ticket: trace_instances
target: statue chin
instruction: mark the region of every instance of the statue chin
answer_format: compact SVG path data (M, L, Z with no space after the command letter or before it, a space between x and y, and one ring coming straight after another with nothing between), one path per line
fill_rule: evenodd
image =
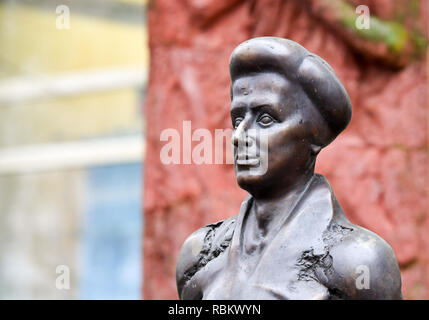
M238 185L243 189L247 191L251 194L260 189L264 188L265 182L267 177L266 170L262 170L262 168L257 168L255 167L250 169L244 170L236 168L236 180Z

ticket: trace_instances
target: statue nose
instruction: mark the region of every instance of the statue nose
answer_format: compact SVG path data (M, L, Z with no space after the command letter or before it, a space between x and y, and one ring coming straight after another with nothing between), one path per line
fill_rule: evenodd
M252 137L248 134L247 127L247 121L243 120L236 129L233 133L232 138L232 144L236 147L240 146L245 147L250 147L253 145L253 141Z

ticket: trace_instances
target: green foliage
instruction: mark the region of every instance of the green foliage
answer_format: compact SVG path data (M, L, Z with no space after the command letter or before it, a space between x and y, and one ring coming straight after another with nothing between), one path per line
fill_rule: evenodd
M426 39L417 31L411 32L406 29L402 22L398 20L383 20L373 15L370 16L370 29L358 29L356 26L357 15L354 7L347 3L343 2L339 2L336 8L339 14L339 22L348 30L360 37L367 40L385 43L390 52L394 54L399 54L405 49L407 42L411 42L414 50L418 56L425 52L427 45Z

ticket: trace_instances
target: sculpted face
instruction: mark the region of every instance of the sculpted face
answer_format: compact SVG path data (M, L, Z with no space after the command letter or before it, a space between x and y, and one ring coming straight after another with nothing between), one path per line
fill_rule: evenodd
M288 187L307 173L313 170L316 155L312 150L313 134L315 126L319 125L320 117L309 103L308 99L299 87L279 74L273 73L260 73L239 78L233 83L232 90L231 118L234 131L232 138L234 149L234 161L236 177L239 186L253 195L264 196L265 193L271 194Z

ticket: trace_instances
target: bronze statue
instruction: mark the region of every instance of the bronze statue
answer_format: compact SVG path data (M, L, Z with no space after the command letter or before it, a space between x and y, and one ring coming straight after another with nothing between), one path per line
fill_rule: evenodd
M249 193L236 216L201 228L188 237L180 251L176 272L178 293L181 299L402 299L400 270L392 248L376 234L352 223L348 220L335 197L328 181L321 175L314 173L315 161L320 150L334 140L337 135L345 129L351 118L351 105L348 95L332 69L326 62L293 41L274 37L261 37L245 41L234 50L230 59L231 93L231 117L234 130L232 138L236 178L240 187Z

